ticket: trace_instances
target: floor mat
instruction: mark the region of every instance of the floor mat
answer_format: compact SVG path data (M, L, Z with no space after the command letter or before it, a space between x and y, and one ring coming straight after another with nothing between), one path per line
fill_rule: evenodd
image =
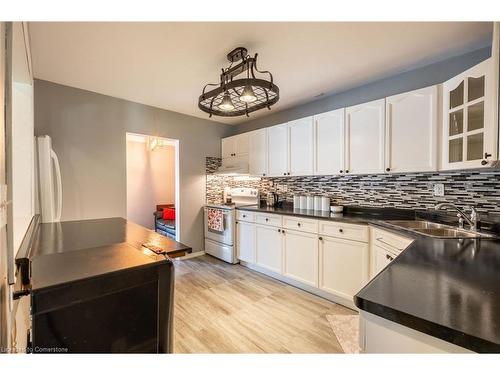
M354 354L359 353L359 315L327 315L326 317L329 323L343 350L347 354Z

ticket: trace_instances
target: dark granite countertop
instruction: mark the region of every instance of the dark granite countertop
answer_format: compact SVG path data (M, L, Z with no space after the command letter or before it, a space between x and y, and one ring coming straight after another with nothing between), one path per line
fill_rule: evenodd
M346 222L356 224L363 224L374 223L382 220L402 220L406 219L410 220L415 218L415 210L385 208L382 210L378 208L354 207L345 207L344 213L332 213L324 211L307 210L299 209L294 209L292 205L287 204L280 207L270 207L263 205L241 206L236 209L241 210L268 213L318 219Z
M500 352L500 240L484 239L438 239L415 234L389 226L383 221L401 218L406 215L406 219L414 219L418 213L410 210L384 209L374 209L365 213L361 210L348 208L343 216L312 211L294 210L289 205L282 208L254 207L239 207L239 209L280 214L375 225L415 239L412 244L364 287L353 299L358 308L419 331L477 352Z
M191 252L191 248L187 246L119 217L102 219L71 221L52 223L33 224L30 238L25 240L21 246L25 248L24 254L18 254L16 262L20 268L28 264L30 268L30 290L34 291L52 286L136 267L144 267L168 261L168 255L173 255ZM142 247L144 243L152 244L162 249L167 255L156 254Z

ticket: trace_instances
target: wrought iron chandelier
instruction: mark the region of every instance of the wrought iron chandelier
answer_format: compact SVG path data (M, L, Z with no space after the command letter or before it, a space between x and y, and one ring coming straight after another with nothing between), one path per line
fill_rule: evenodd
M253 57L248 56L246 47L239 47L228 53L227 58L231 63L228 68L222 70L219 84L207 84L203 89L202 95L199 96L198 107L204 112L209 113L209 118L213 115L228 117L232 117L244 115L248 117L250 113L266 107L269 109L273 105L279 100L279 89L273 82L273 75L268 71L260 71L257 67L257 54ZM256 73L263 75L268 75L267 80L262 78L257 78ZM217 86L217 88L207 92L206 91L209 86Z

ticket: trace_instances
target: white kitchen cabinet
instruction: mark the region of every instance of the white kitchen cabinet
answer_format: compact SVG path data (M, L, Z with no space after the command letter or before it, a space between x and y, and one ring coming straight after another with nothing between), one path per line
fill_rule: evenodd
M293 176L308 175L312 175L313 171L313 147L314 143L313 134L313 116L305 118L299 119L288 123L289 131L289 166L288 173Z
M379 246L375 245L372 247L373 251L373 276L375 276L387 266L391 262L396 258L398 254L396 252L390 251Z
M222 158L239 157L248 155L249 147L249 138L248 133L244 133L235 136L227 137L222 139Z
M261 176L266 176L268 172L267 171L267 129L258 129L260 130L253 131L248 134L249 145L248 149L249 153L249 171L250 175Z
M359 318L360 322L359 343L361 353L398 353L415 354L419 353L424 354L437 353L441 354L448 353L462 354L469 353L474 353L469 350L438 338L412 329L408 327L364 311L360 311Z
M346 108L346 125L345 148L345 173L353 174L376 173L384 172L384 146L385 112L385 99L378 100Z
M370 247L370 279L376 276L381 271L405 249L413 242L413 239L397 235L392 232L372 227L370 230L370 236L371 240Z
M495 124L494 113L495 83L492 59L490 58L453 78L443 84L443 125L442 164L441 169L445 170L454 169L486 167L491 165L491 161L497 159L497 138L498 124Z
M308 233L292 230L284 230L284 270L283 274L288 277L314 287L318 287L318 237L316 233Z
M289 148L288 125L286 124L269 127L267 132L268 138L267 146L268 164L268 172L269 176L284 176L288 175L289 171L288 154L289 156Z
M369 270L369 247L368 243L323 236L319 240L320 268L320 273L319 288L333 294L351 301L354 295L365 285L368 280Z
M344 131L345 109L341 108L336 110L314 116L314 164L313 173L317 175L331 175L343 173L344 169Z
M438 86L432 86L421 89L404 93L386 98L385 145L385 164L387 172L396 173L432 171L437 171L437 145L438 129L437 124Z
M251 263L255 263L255 236L256 238L255 224L246 222L238 221L236 227L236 235L237 257L240 260Z
M257 265L274 272L281 274L283 269L283 235L282 230L283 229L264 225L255 225L255 230L256 234L255 238L256 244L256 263Z

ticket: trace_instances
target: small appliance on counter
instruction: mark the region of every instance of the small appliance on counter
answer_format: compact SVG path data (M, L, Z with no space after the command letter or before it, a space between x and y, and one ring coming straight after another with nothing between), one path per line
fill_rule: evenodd
M279 196L278 194L273 192L269 192L267 195L266 201L266 205L269 207L277 207L282 206L283 203L284 202L279 200Z
M223 204L207 204L204 209L205 245L205 252L208 254L230 263L238 263L235 246L235 231L236 221L235 208L241 206L248 206L259 205L260 201L260 197L258 189L248 188L224 188Z

